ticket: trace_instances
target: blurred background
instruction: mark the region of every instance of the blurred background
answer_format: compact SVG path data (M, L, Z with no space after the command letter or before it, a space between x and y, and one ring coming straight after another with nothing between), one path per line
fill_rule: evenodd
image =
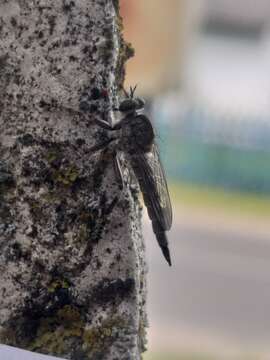
M169 235L174 267L168 268L156 244L148 218L144 215L144 227L149 267L148 283L149 343L145 360L178 360L240 359L245 360L270 359L270 130L270 0L121 0L121 9L125 27L125 39L134 46L137 55L128 62L126 86L138 84L138 93L147 99L148 110L157 130L163 161L168 177L174 212L174 223Z

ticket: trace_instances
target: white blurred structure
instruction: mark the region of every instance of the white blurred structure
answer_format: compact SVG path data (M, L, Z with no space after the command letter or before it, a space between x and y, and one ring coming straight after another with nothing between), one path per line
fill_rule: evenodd
M269 28L270 2L266 0L253 1L249 0L205 0L201 21L201 30L194 39L188 55L185 83L189 101L223 114L240 116L243 118L269 116L270 112L270 45Z
M270 8L270 4L269 0L236 0L204 0L205 8L205 15L208 19L210 21L216 24L226 24L235 25L239 28L242 27L247 28L249 27L254 29L262 26L269 22Z
M269 54L264 37L256 41L245 39L236 39L207 34L200 36L190 53L186 84L188 89L190 101L197 103L215 111L235 115L248 116L267 116L270 112L270 71Z

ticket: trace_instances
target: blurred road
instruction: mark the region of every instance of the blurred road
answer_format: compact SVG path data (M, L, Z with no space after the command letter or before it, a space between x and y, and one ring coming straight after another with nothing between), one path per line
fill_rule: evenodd
M269 350L270 319L270 226L267 222L248 218L238 218L234 216L224 216L214 211L210 213L202 210L198 211L178 207L173 227L169 234L173 263L173 267L169 268L163 259L152 233L149 222L145 216L144 227L149 267L148 285L149 289L149 315L150 327L149 331L150 349L188 347L199 350L220 346L238 349L263 350Z

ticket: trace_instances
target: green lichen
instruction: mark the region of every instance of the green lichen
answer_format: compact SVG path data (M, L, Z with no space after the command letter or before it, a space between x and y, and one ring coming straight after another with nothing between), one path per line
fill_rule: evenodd
M147 343L146 336L146 329L147 325L145 320L141 318L139 322L139 330L138 328L139 340L142 353L143 351L144 353L147 349L146 344Z
M0 329L0 343L3 344L8 345L12 345L16 344L16 334L14 330L10 329L6 329L2 328L4 329Z
M59 158L59 152L58 152L55 150L49 150L47 154L46 155L46 159L50 164L52 163Z
M49 165L51 173L51 177L54 182L60 184L67 186L69 186L73 184L77 179L79 175L79 172L75 164L69 164L71 165L65 167L61 167L60 162L61 158L63 158L63 155L60 149L51 148L45 155L45 159Z
M53 204L59 201L60 200L59 193L51 191L50 191L46 193L41 195L41 197L45 202L47 204Z
M66 350L66 341L70 341L73 338L81 338L83 333L84 323L83 319L81 314L77 308L70 305L65 305L63 308L59 309L55 315L50 317L40 319L40 322L35 340L28 346L28 349L34 351L39 351L59 355L64 354Z
M119 4L119 0L113 0L112 2L114 7L117 14L118 16L120 8Z
M73 184L77 179L79 175L79 173L76 167L77 166L72 165L69 167L64 169L56 170L53 173L53 178L55 182L60 183L66 186L69 186Z
M123 319L119 317L114 317L116 318L107 319L99 326L90 328L85 330L83 334L83 349L87 351L91 355L93 359L100 353L105 353L112 343L119 337L119 333L122 331L126 324L126 323Z
M104 354L115 340L117 339L125 326L126 322L121 318L117 317L105 320L100 326L85 329L85 322L81 313L75 306L67 305L62 308L53 316L41 319L35 340L28 346L26 348L32 351L37 351L57 355L63 355L67 351L67 347L71 346L75 339L77 344L79 338L81 341L82 351L86 353L90 360L97 358L100 354Z
M131 43L127 42L125 42L125 47L126 45L125 52L126 61L131 58L135 56L135 49Z
M58 290L62 288L63 289L68 289L70 286L69 282L66 280L57 279L53 281L52 281L48 287L48 291L49 293L53 293Z
M77 235L76 240L79 243L84 243L89 237L89 232L86 224L82 224L79 229L79 231Z

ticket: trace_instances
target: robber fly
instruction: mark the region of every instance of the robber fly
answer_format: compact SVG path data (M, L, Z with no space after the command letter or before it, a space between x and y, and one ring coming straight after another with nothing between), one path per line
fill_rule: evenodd
M144 115L139 112L144 109L145 102L140 98L135 98L134 95L136 87L130 89L129 95L124 89L126 97L121 103L119 107L113 110L119 111L123 116L113 127L104 120L96 119L96 123L105 130L115 131L119 130L120 134L116 139L118 144L116 148L124 152L127 156L129 162L137 178L152 225L153 230L156 236L159 245L167 262L171 265L171 260L166 233L171 227L172 223L172 210L165 174L161 163L157 146L155 143L155 135L153 127L149 119ZM123 182L121 168L117 152L115 149L114 156L114 163L117 176ZM107 143L100 146L102 148L108 145L114 139L110 139Z

